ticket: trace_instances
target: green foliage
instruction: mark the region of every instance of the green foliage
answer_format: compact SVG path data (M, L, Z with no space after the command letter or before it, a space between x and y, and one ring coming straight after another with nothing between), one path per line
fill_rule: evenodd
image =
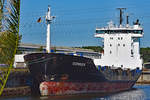
M19 34L19 29L20 15L20 0L9 0L9 18L7 19L7 23L8 23L7 27L10 32L13 32L11 33L17 35L18 32Z
M0 33L2 30L2 21L4 17L4 6L5 0L0 0Z
M7 64L9 67L5 70L7 71L1 72L4 73L0 75L0 95L1 95L5 86L9 75L13 65L14 61L14 56L16 53L19 42L19 29L20 13L20 0L0 0L0 64ZM7 15L4 13L8 12L8 14Z
M1 22L2 20L6 22L6 24L2 26L6 27L5 28L5 31L1 32L0 35L0 58L1 56L0 61L0 63L11 64L13 61L14 53L16 53L16 47L18 47L19 42L21 38L21 36L19 36L19 25L20 17L19 19L20 15L20 0L8 0L7 2L8 6L7 4L7 10L8 10L9 14L7 16L6 15L4 19L0 20ZM5 12L3 12L3 16L4 14ZM0 11L0 13L1 12L3 11ZM2 10L4 9L0 9ZM5 11L6 9L4 10Z
M43 51L43 46L41 46L36 50L39 51L41 51L39 52Z
M86 49L90 49L94 51L95 52L102 52L103 50L103 48L99 46L84 46L81 48Z
M10 64L12 61L12 59L14 55L13 56L14 52L14 48L16 47L15 41L16 43L16 39L14 38L16 38L13 33L12 35L10 32L6 31L5 32L1 32L0 41L0 63L3 64Z
M145 64L145 62L150 62L150 47L146 47L148 48L141 48L140 50L141 56L143 59Z

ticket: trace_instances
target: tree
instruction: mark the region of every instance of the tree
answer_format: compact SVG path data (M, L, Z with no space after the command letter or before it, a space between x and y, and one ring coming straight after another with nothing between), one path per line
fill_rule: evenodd
M103 48L99 46L84 46L81 48L86 49L91 49L95 52L102 52L103 50Z
M42 52L43 50L43 46L40 46L37 50L37 51Z
M150 62L150 48L148 47L146 48L141 48L140 51L142 57L144 61L144 63L149 62Z
M0 95L2 94L3 88L4 88L7 81L8 77L10 73L10 71L13 65L14 60L14 56L16 53L20 39L18 38L20 37L19 34L19 30L20 14L20 0L7 0L7 4L5 0L1 0L0 3L0 15L1 13L0 20L0 27L1 25L0 30L0 63L6 64L10 66L9 67L7 71L6 70L2 77L1 75L0 78ZM4 16L6 12L5 11L9 12L8 15ZM4 3L7 6L5 7L4 8ZM3 9L6 8L8 9ZM5 22L4 24L2 23Z
M0 33L2 30L2 21L4 14L4 6L5 0L0 0Z
M0 39L0 46L1 50L0 55L2 58L0 59L0 63L11 64L13 61L14 54L15 54L20 40L19 37L20 39L19 32L19 25L20 17L19 19L20 15L20 0L8 0L7 3L8 4L7 9L9 10L9 14L5 17L8 17L2 20L6 20L7 24L5 24L5 31L3 32L1 32Z

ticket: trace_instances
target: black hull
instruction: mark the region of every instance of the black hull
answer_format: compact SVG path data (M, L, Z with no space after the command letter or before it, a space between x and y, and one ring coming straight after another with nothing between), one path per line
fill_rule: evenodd
M107 82L109 83L114 82L119 84L120 83L132 83L132 85L127 89L130 89L135 83L139 77L141 73L142 72L137 69L133 70L112 69L109 67L102 67L98 69L93 62L93 60L92 59L78 56L67 55L63 54L49 53L51 54L45 53L35 53L24 56L25 60L26 61L30 71L33 79L33 90L39 93L39 86L41 82L46 82L44 81L51 82L63 82L61 81L70 82L100 82Z

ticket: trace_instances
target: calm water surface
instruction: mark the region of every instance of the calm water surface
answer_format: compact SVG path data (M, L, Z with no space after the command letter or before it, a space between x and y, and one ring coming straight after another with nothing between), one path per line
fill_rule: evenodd
M25 97L21 97L5 98L0 98L0 100L150 100L150 85L135 85L133 89L131 90L118 93L107 96L101 97L100 95L96 94L85 95L75 96L57 96L53 97L55 96L43 97L35 97L31 96Z

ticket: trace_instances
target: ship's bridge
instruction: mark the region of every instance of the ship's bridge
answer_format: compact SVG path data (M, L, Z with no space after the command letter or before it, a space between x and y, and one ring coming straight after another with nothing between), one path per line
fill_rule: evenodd
M95 37L102 37L103 39L103 35L106 34L132 34L132 37L143 37L144 32L143 34L143 28L139 26L141 25L137 24L136 24L132 26L127 25L125 26L115 26L112 21L108 23L108 27L98 28L96 28Z
M137 19L137 22L132 26L131 26L128 24L124 25L120 24L119 26L114 25L112 21L108 23L108 26L106 27L100 28L96 28L96 32L94 36L98 38L103 38L104 48L104 52L100 59L94 59L94 63L97 65L104 66L114 66L118 67L134 69L137 67L142 68L142 59L141 59L139 50L140 46L140 38L143 37L144 32L143 31L143 27L142 29Z

